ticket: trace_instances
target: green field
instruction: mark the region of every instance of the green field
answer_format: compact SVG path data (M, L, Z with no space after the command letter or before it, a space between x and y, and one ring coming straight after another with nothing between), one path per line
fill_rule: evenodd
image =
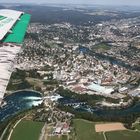
M41 130L44 124L44 123L29 121L22 120L17 126L13 132L12 136L10 140L38 140ZM74 119L73 121L73 125L75 133L75 139L72 140L104 140L103 133L96 133L95 130L95 125L96 123L85 120L79 119ZM140 140L140 132L138 131L129 130L125 130L123 131L117 131L107 132L105 133L107 140ZM63 136L59 137L57 136L53 136L55 137L49 137L48 140L67 140L67 136ZM140 127L139 124L136 124L135 127L136 128L139 130Z
M67 136L65 135L64 135L60 137L58 136L53 136L48 138L48 140L67 140Z
M74 140L104 140L103 133L96 133L95 130L95 124L96 124L98 123L94 123L89 121L78 119L80 120L75 119L74 121L73 119L73 124L75 131L76 135L76 139ZM105 133L107 140L140 140L140 133L139 131L131 130L125 130L123 131L119 131L105 132ZM135 127L136 129L140 130L140 125L138 124L136 124Z
M39 122L27 121L24 120L20 122L17 126L13 132L10 140L38 140L41 130L44 124L44 123Z
M140 132L126 130L124 131L119 131L107 132L105 133L107 138L107 140L140 140Z
M57 137L59 136L54 136L48 139L51 140L60 140L62 139Z
M93 48L93 49L102 50L109 50L111 47L108 45L104 43L100 43L102 44L95 45Z
M101 133L96 133L95 130L95 123L89 121L78 119L79 120L75 119L77 120L73 120L73 126L74 126L77 139L78 140L104 140L103 134Z

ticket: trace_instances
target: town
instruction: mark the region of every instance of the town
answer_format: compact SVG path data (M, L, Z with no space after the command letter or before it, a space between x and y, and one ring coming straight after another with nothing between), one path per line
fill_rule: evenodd
M39 140L64 140L90 140L96 135L100 139L108 139L108 134L117 131L128 133L128 132L137 133L136 137L140 135L139 131L139 120L140 82L140 43L139 39L140 25L140 11L136 9L131 11L124 12L125 9L106 9L105 6L102 10L98 7L78 8L74 6L55 7L39 6L30 6L25 8L20 6L25 10L31 14L31 22L29 25L23 45L11 44L6 42L1 44L0 50L5 51L0 53L1 55L12 56L8 54L14 54L10 59L2 59L0 65L4 68L0 71L6 71L7 80L2 77L6 75L0 75L0 80L4 83L2 87L4 91L1 92L3 97L0 114L2 120L6 120L11 114L12 118L12 123L7 123L6 129L2 133L3 138L6 135L9 140L13 139L18 136L16 131L20 125L33 126L34 130ZM26 136L24 135L25 140L29 138L31 133ZM11 64L11 68L4 64ZM89 128L94 131L88 133ZM17 116L13 113L14 111L17 112ZM6 87L5 97L3 96ZM6 110L12 110L7 113Z
M87 93L91 95L96 94L113 98L120 98L120 104L122 106L123 100L126 96L135 97L135 96L139 97L140 92L139 87L139 83L140 79L139 74L139 62L140 52L138 48L138 37L139 23L137 18L124 19L117 21L103 22L94 26L89 26L87 27L83 26L77 27L69 23L65 23L49 25L45 25L38 23L32 23L28 30L27 37L25 41L24 48L17 58L15 68L23 70L29 70L36 69L38 74L45 80L59 81L59 85L60 85L73 91L80 94L84 94ZM81 44L83 38L91 39ZM134 51L132 49L136 51L136 55L133 55ZM132 31L134 36L132 41ZM136 30L132 29L137 26ZM105 103L103 104L109 105L109 103ZM110 24L112 26L107 26ZM84 33L87 31L87 34ZM130 32L130 35L127 33Z

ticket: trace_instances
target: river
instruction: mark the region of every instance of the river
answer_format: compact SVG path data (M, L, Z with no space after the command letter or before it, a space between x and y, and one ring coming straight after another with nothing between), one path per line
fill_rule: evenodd
M29 109L33 107L31 106L37 106L42 103L42 97L40 93L33 91L20 91L18 92L12 93L12 94L5 97L4 100L8 104L4 105L1 109L0 107L0 122L1 122L17 114L18 113Z
M6 97L5 97L4 101L8 102L7 103L6 105L1 108L0 109L0 122L1 122L23 111L25 111L31 108L33 107L31 106L37 106L43 102L42 97L40 93L33 91L18 91L20 92L16 92ZM90 105L74 105L72 106L75 110L80 111L88 112L93 113L99 116L111 116L113 117L132 114L135 113L140 113L140 103L136 103L138 104L132 106L125 109L119 109L111 110L102 109L98 107L93 107L95 108L88 106ZM58 102L62 104L73 103L77 103L81 101L79 101L74 99L67 98L63 98L58 100Z
M80 51L91 56L93 56L100 60L105 60L110 62L110 63L118 65L126 68L127 69L132 70L130 71L135 71L140 72L140 66L132 65L126 63L122 60L119 59L112 56L108 56L100 53L97 53L93 51L88 48L84 47L79 47L79 51Z
M74 108L77 111L84 112L88 112L92 114L94 113L95 114L98 116L111 116L112 118L118 116L125 116L136 113L140 113L140 102L136 104L124 109L105 109L95 106L96 107L92 107L86 104L85 106L85 104L81 105L75 105L75 104L70 107ZM62 98L63 99L59 99L59 103L64 105L72 103L72 104L75 103L81 103L80 101L76 100L74 102L74 99Z

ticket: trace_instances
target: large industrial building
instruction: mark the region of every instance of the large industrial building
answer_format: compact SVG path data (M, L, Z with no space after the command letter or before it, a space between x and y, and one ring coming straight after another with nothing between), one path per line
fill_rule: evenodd
M30 19L30 15L23 12L13 10L3 9L1 10L0 11L0 104L1 104L10 78L11 74L13 70L14 62L14 60L17 54L20 51L22 44Z

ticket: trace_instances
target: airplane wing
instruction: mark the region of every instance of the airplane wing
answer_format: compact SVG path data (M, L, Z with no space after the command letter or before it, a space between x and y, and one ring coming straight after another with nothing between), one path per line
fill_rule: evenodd
M20 11L11 10L7 9L3 9L1 10L0 11L0 105L1 105L6 89L13 70L14 64L14 60L17 54L20 50L23 42L26 31L30 21L30 15Z
M5 9L4 10L0 10L0 40L3 40L3 42L7 42L22 43L22 42L24 38L25 33L30 20L30 15L23 12L13 10L9 10Z

